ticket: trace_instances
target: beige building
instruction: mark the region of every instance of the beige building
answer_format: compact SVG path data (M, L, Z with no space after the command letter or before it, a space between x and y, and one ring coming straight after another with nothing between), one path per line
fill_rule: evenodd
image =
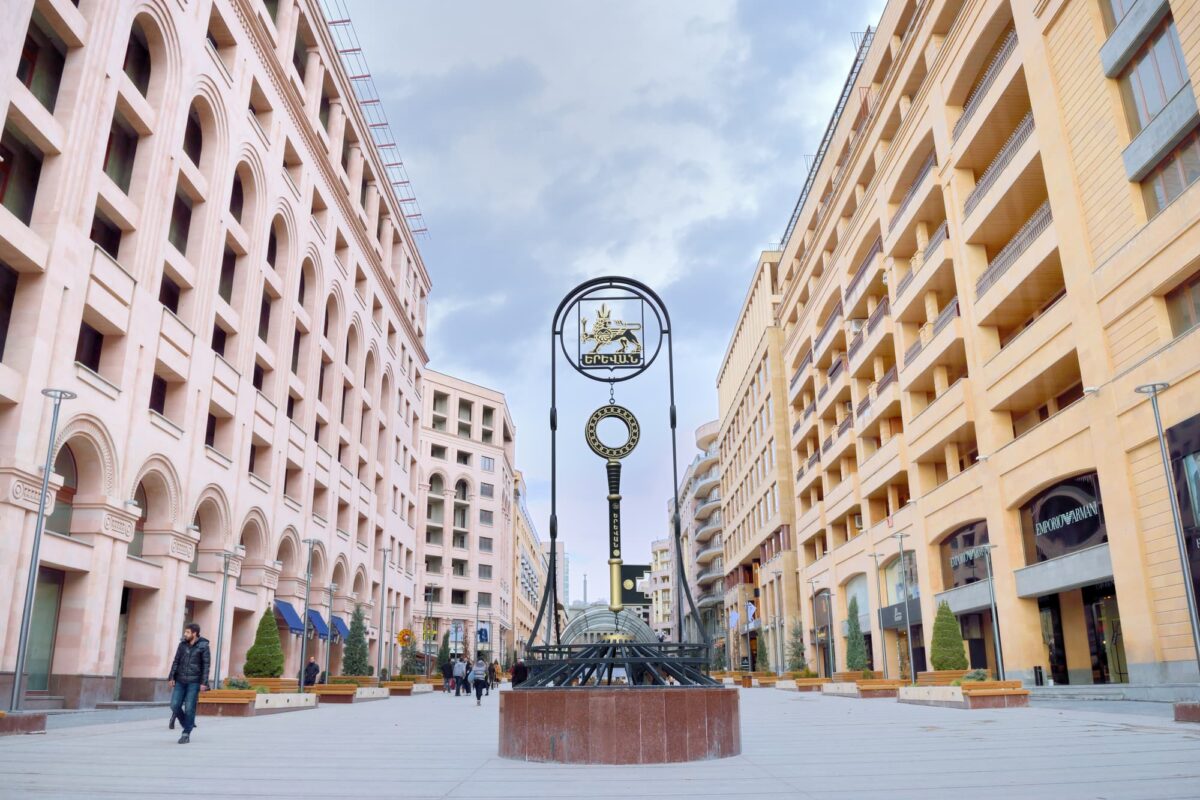
M783 664L787 633L791 629L797 605L795 551L792 544L793 504L788 502L792 460L788 444L787 390L782 363L784 334L776 323L776 307L779 300L778 253L762 253L720 369L717 384L720 415L719 452L719 485L706 496L697 490L696 515L699 520L706 505L718 506L723 522L724 602L730 659L735 666L747 660L753 669L767 669L758 661L759 639L763 637L770 668L779 671Z
M718 438L719 422L714 420L697 427L694 440L699 451L688 465L677 489L680 507L680 549L683 554L684 579L697 611L698 619L691 617L686 598L678 598L683 605L686 640L692 642L701 641L700 628L706 631L717 652L717 659L724 652L726 628L723 612L724 582L722 519L719 504L702 509L702 520L696 517L698 496L707 498L714 490L719 492L720 474ZM667 539L672 566L676 563L676 547L673 537L674 500L668 501Z
M514 525L521 512L515 508L515 430L502 393L443 374L427 371L421 458L426 481L420 487L426 516L418 523L418 556L422 570L419 580L423 597L428 591L439 643L443 634L449 631L452 654L486 652L491 658L503 661L513 640ZM420 627L433 627L426 618Z
M517 471L514 479L513 550L512 562L513 622L508 648L514 659L524 657L527 647L537 640L533 630L547 577L547 563L538 531L526 506L527 491L522 472ZM541 636L545 636L544 621Z
M30 705L88 707L100 701L164 699L167 669L183 623L195 619L213 646L220 675L238 674L262 613L272 608L284 637L288 675L300 668L306 598L315 635L307 651L338 673L341 645L329 649L330 614L344 624L357 604L365 607L373 665L383 660L378 637L407 622L413 595L418 431L429 279L389 180L388 169L315 1L85 2L18 0L6 4L0 48L4 63L0 92L0 527L0 695L8 702L51 418L43 387L70 389L53 445L52 503L43 538L28 656Z
M652 630L664 640L674 640L677 623L675 610L674 573L673 549L670 539L665 538L651 542L650 568L643 590L650 600L648 621Z
M1200 446L1200 200L1195 79L1200 76L1200 4L1192 0L892 0L864 42L781 245L778 320L783 332L795 484L795 538L813 661L844 669L846 608L856 597L875 666L908 675L910 642L916 670L929 668L925 653L937 604L944 600L959 617L972 665L996 669L998 640L1006 676L1036 683L1174 682L1199 677L1185 602L1185 586L1150 403L1135 387L1166 380L1160 403L1194 576L1200 569L1196 465Z

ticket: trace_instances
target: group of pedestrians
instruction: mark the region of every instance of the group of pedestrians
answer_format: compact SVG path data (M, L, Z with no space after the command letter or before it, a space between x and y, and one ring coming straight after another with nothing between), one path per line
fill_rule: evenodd
M482 659L478 659L472 667L464 654L460 655L457 659L452 658L441 665L443 680L443 691L449 693L452 687L456 696L470 696L473 688L477 701L477 705L481 705L482 698L485 694L490 695L490 689L498 686L501 681L501 668L498 661L494 661L489 665Z

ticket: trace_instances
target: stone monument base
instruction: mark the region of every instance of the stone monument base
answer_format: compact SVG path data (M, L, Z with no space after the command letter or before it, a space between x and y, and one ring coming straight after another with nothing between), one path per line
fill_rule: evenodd
M735 756L741 753L739 703L737 689L699 686L685 687L635 686L519 689L500 692L499 756L506 758L530 761L583 764L650 764L695 761Z

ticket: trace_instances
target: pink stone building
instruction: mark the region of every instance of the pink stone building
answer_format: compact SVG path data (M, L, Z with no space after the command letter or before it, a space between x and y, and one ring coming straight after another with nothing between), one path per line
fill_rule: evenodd
M70 389L53 446L53 504L43 539L27 667L30 704L88 707L100 701L163 698L166 671L183 622L195 619L214 648L221 642L220 675L239 674L261 614L270 609L283 633L289 675L300 667L306 587L315 630L307 650L338 672L341 646L319 637L364 606L373 662L386 661L379 637L411 622L415 578L421 406L428 275L388 179L388 170L315 0L8 0L0 33L0 386L0 704L8 703L51 416L43 387ZM497 448L511 429L501 403L495 403ZM497 487L494 512L500 525L509 489ZM512 480L509 459L497 464L496 482Z
M430 370L426 375L421 441L422 472L427 478L420 491L425 513L419 524L417 549L421 565L422 628L436 629L437 643L448 632L451 653L467 652L473 659L478 651L503 662L513 644L513 591L514 523L520 512L515 506L515 430L503 393Z

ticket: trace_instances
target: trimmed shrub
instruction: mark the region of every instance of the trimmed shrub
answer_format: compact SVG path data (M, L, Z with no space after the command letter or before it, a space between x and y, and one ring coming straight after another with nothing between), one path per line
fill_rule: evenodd
M449 662L450 658L449 631L446 631L443 635L437 655L438 663L439 668L443 664Z
M966 655L960 625L947 603L943 601L939 606L933 628L931 655L930 659L934 670L966 670L969 666Z
M846 664L848 671L865 671L867 666L867 658L865 642L865 638L860 626L858 605L856 597L852 597L849 604L848 613L848 626Z
M254 643L247 652L246 661L243 668L243 674L248 677L277 678L282 675L284 667L284 658L278 628L273 614L269 609L263 616L257 629Z
M760 634L757 638L756 650L757 671L769 671L770 667L767 648L764 636Z
M222 688L226 689L241 690L248 690L253 688L248 681L243 678L235 677L230 677L225 680Z
M371 674L373 668L369 661L369 652L365 629L365 616L361 605L356 605L353 614L343 656L343 674L347 676L367 676Z

